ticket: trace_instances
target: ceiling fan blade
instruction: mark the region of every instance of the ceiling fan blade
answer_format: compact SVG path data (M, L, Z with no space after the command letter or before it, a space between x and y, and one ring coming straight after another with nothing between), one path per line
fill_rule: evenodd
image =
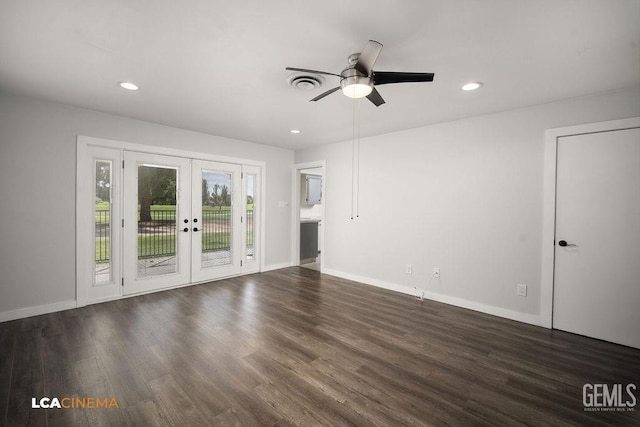
M370 76L373 70L373 67L378 58L383 46L382 44L378 42L370 39L363 49L359 56L358 60L355 65L355 68L367 76Z
M378 85L394 83L417 82L432 82L434 79L434 73L424 73L402 72L373 72L374 85Z
M286 70L292 71L305 72L317 74L331 75L341 77L339 74L331 73L322 71L307 69L288 67L286 67Z
M378 91L374 88L373 88L372 92L366 97L377 107L378 107L386 102L384 100L381 96Z
M340 86L333 88L325 92L310 100L310 102L313 101L317 101L327 96L340 89Z

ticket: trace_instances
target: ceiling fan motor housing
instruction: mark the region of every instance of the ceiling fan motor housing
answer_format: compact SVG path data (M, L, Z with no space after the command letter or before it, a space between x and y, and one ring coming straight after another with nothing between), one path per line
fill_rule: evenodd
M370 77L365 75L353 66L349 66L342 71L341 76L340 85L345 95L356 98L365 97L373 90L373 81ZM350 90L352 94L347 94L344 90Z

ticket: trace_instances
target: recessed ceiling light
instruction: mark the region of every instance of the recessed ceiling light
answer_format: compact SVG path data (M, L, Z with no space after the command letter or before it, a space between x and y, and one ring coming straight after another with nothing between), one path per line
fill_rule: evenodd
M483 83L479 82L471 82L462 86L461 89L465 91L472 91L477 89L481 87Z
M121 88L133 91L139 90L139 86L133 83L129 82L120 82L119 85Z
M300 130L296 129L291 129L290 132L292 134L300 134L301 132Z

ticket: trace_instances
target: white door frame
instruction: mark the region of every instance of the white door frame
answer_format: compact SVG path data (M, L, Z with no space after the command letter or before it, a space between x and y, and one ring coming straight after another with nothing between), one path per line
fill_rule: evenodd
M640 117L632 118L550 129L545 132L544 184L543 189L543 209L541 275L540 306L540 324L551 329L553 325L553 295L555 260L556 196L557 150L558 139L562 137L640 127Z
M80 307L95 303L124 298L121 286L113 287L113 291L106 295L100 295L100 299L92 298L89 294L87 286L93 281L93 270L86 268L88 264L83 262L83 254L94 253L92 247L95 243L88 243L87 236L93 235L93 222L82 202L86 200L86 193L93 194L92 183L86 178L92 174L87 166L92 160L91 153L93 148L104 148L120 150L120 159L124 151L129 151L219 162L260 167L259 183L260 187L258 191L260 195L266 194L266 162L260 161L161 147L93 137L77 135L76 194L76 306ZM265 232L266 214L265 203L259 203L258 208L258 213L260 220L258 243L259 247L257 261L259 265L256 271L262 271L265 267ZM122 174L122 168L118 173ZM193 282L185 286L197 283Z
M327 177L326 164L326 160L318 160L309 162L294 164L293 179L292 228L292 265L296 266L300 264L300 190L300 171L305 169L320 168L322 172L323 178L322 187L323 185L322 202L322 220L319 228L319 232L321 259L320 270L322 274L325 270L326 266L325 245L325 233L326 223L325 219L326 205L326 181Z

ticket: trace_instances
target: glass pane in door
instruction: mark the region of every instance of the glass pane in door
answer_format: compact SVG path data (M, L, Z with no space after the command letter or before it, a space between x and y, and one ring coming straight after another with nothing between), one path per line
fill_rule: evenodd
M245 255L247 261L254 260L255 252L254 244L255 240L254 235L255 228L254 227L254 209L255 191L256 175L252 174L246 174L246 192L247 196L246 205L246 251Z
M214 171L202 169L202 222L201 229L202 233L201 260L201 267L206 268L232 264L232 231L232 193L233 189L232 182L233 177L231 172Z
M95 234L94 232L95 245L94 268L94 283L98 284L111 282L111 272L112 268L111 257L111 210L112 206L111 201L111 184L112 162L107 160L95 160L94 222Z
M177 272L176 243L177 234L176 219L177 195L176 189L177 179L177 169L173 168L153 165L142 165L138 164L138 200L137 277L158 276Z

